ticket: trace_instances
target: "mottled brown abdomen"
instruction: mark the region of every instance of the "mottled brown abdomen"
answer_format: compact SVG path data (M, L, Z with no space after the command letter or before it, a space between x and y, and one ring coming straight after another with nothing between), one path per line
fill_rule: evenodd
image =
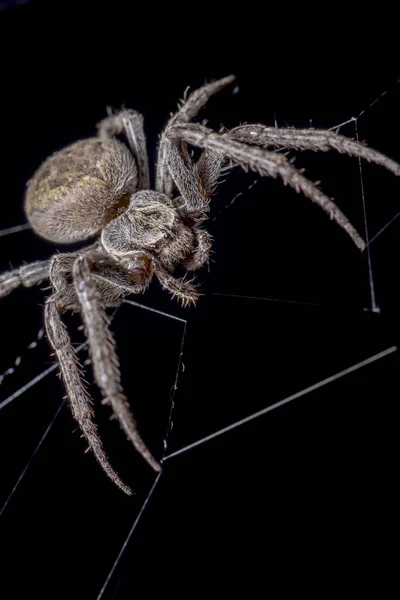
M90 138L75 143L57 152L44 161L28 184L25 199L25 208L26 214L35 232L48 240L65 243L84 240L98 234L107 222L117 214L118 207L127 202L130 195L137 190L137 172L134 160L127 148L117 140L101 140L97 138Z

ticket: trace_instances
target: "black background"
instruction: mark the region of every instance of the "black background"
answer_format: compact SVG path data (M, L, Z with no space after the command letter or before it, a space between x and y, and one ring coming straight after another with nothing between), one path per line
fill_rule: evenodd
M398 385L398 355L394 353L170 460L102 598L143 598L168 592L190 598L197 593L229 596L235 591L248 597L289 595L289 587L300 593L369 589L383 590L394 567L396 452ZM154 284L146 295L132 300L187 321L180 321L124 303L113 320L125 386L142 431L155 453L160 455L177 368L179 380L167 452L172 452L399 343L397 277L399 220L395 220L370 246L378 312L372 312L367 262L342 231L310 202L276 181L264 180L235 168L214 198L209 230L215 239L213 261L198 274L204 294L195 309L183 310ZM154 166L158 135L185 89L234 72L238 83L211 100L202 116L215 128L246 122L328 128L363 114L340 129L342 133L365 141L400 162L399 71L380 56L368 52L368 42L346 50L346 55L326 52L328 33L304 37L294 17L292 30L286 20L256 23L261 16L250 7L226 16L199 6L186 7L178 24L178 6L164 11L155 5L128 10L126 2L101 9L93 3L34 2L0 13L2 190L0 230L24 223L23 198L25 184L45 156L67 144L93 134L107 107L133 107L144 114L150 158ZM6 558L2 563L3 598L22 598L27 585L31 597L96 599L155 478L131 448L93 389L100 431L115 468L137 494L128 499L103 474L77 431L67 406L63 407L0 518L1 538ZM1 505L6 501L61 402L64 392L54 370L0 411ZM0 402L54 364L45 338L28 351L42 323L43 289L16 291L0 303L1 374L21 355L21 365L0 385ZM335 199L360 232L365 233L359 161L336 154L297 154L296 165ZM361 165L370 238L380 231L399 211L400 180L377 166ZM0 269L52 255L55 248L27 230L0 238ZM78 318L67 318L74 344L82 342ZM239 192L244 193L228 208L224 208ZM178 359L184 336L182 363Z

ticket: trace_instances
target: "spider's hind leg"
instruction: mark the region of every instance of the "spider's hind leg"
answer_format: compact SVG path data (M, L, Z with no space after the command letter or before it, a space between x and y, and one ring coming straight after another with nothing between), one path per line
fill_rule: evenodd
M136 162L138 170L138 189L150 189L150 184L149 167L145 136L143 124L143 118L141 114L133 110L121 110L121 111L102 120L98 125L98 134L101 139L108 139L124 133Z

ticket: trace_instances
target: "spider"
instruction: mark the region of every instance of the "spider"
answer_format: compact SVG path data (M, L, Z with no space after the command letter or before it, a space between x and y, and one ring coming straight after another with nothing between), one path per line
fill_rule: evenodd
M110 464L95 425L90 398L82 379L81 369L67 330L60 316L65 310L80 311L83 321L96 382L103 395L103 403L110 405L124 432L144 459L158 472L162 465L154 458L142 439L122 389L118 358L105 309L119 304L125 295L143 293L154 275L162 286L185 305L197 302L198 289L191 279L173 277L178 266L193 272L208 262L212 238L202 226L208 217L210 199L216 187L221 170L228 161L268 177L277 178L317 203L350 237L362 252L366 243L334 202L275 149L327 151L331 149L381 165L400 176L400 165L378 152L335 132L313 129L273 128L258 124L245 124L228 131L215 132L203 125L191 122L210 97L232 82L235 77L229 76L196 89L180 105L165 127L159 142L155 191L150 188L149 170L142 116L134 110L123 110L104 119L98 125L98 136L78 141L48 157L27 184L25 207L27 217L33 229L38 235L58 244L82 241L97 237L94 243L77 251L55 254L51 259L28 264L0 275L0 297L21 285L29 287L49 278L53 292L45 302L45 322L48 338L57 358L73 414L96 458L108 476L127 494L131 493ZM187 146L193 146L202 149L198 160L193 159ZM118 138L125 135L125 144Z

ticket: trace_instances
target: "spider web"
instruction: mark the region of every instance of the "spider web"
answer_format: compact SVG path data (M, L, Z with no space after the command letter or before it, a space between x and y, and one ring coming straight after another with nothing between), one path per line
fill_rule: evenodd
M335 485L349 486L349 474L357 468L362 490L365 478L378 475L371 462L392 450L389 441L381 452L367 448L372 420L389 432L391 427L376 414L391 410L387 402L377 407L378 393L394 384L393 368L397 363L397 339L393 331L396 295L387 272L387 260L392 260L399 213L396 207L398 185L392 176L350 159L316 155L297 158L295 163L322 180L324 188L335 187L334 195L369 243L363 262L337 230L313 231L307 220L314 212L276 182L254 181L254 176L231 173L237 180L214 200L215 212L211 220L217 258L204 285L205 295L196 311L181 311L154 290L138 301L127 300L113 316L127 397L138 400L134 410L146 439L165 453L165 473L155 478L119 437L119 429L97 411L105 444L123 477L137 489L133 502L112 487L90 456L83 457L79 434L71 435L71 419L66 408L43 335L40 305L22 314L17 335L7 341L7 352L0 371L2 456L14 456L3 468L1 519L16 536L10 554L17 560L22 546L35 547L31 537L45 529L48 546L84 533L96 569L87 574L88 565L77 565L84 554L69 558L68 571L74 574L71 589L86 575L88 596L99 599L131 597L128 592L147 576L163 568L173 574L172 562L158 545L179 532L185 519L189 532L177 536L188 554L195 553L204 530L214 529L214 543L233 560L227 547L235 538L248 539L241 529L256 527L249 506L259 515L266 510L273 540L277 540L271 521L279 503L294 510L291 527L311 498L285 498L274 486L299 494L319 473L321 486L339 498ZM374 142L374 133L384 125L390 102L394 103L399 89L395 86L379 95L357 115L330 127L362 140L400 161L398 150ZM246 212L254 215L267 193L276 198L253 227L251 250L247 250L247 238L238 243L234 231ZM31 233L25 224L0 231L3 241L19 235L22 247L29 243ZM2 315L25 306L25 290L3 300ZM241 517L233 536L225 498L229 497ZM273 266L273 253L261 271L258 259L272 254L278 246L279 266ZM99 519L111 542L106 549L98 533ZM198 573L179 552L179 567ZM267 472L269 492L263 497L260 484ZM324 454L325 478L315 454ZM290 241L287 252L281 239L284 228ZM288 486L279 470L284 467L293 484ZM323 258L310 266L316 247ZM391 197L380 198L381 190L392 190ZM33 300L41 298L40 291L29 291ZM338 257L330 248L345 248ZM248 258L243 272L243 246ZM334 469L342 469L344 484ZM260 495L268 505L252 500ZM57 518L57 531L48 533ZM77 332L75 342L85 348ZM349 471L344 470L345 459L350 463ZM197 510L190 514L185 503ZM231 193L236 184L242 192ZM252 502L243 503L250 493ZM313 463L308 471L304 462Z

